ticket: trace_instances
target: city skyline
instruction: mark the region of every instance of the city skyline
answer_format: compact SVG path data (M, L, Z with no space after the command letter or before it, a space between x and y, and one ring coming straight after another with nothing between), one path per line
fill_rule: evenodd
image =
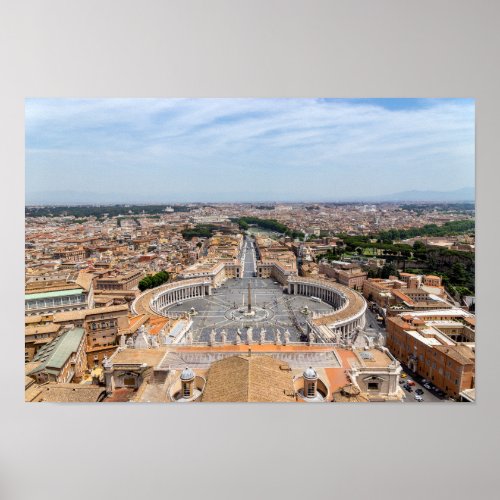
M474 174L474 99L85 99L26 99L26 204L185 202L287 202L384 201L394 193L421 192L458 192L450 201L473 200Z

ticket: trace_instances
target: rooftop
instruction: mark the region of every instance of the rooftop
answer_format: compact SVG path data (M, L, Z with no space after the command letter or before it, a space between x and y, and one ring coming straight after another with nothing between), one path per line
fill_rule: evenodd
M83 293L83 290L79 288L80 289L73 289L53 291L37 293L29 293L25 294L25 300L32 300L50 298L63 297L67 296L80 295Z
M294 402L296 398L292 379L288 365L269 356L262 355L244 356L237 355L212 363L207 375L207 383L202 398L202 402Z
M34 362L40 362L39 366L33 370L30 374L52 369L59 370L63 367L73 353L77 352L80 344L85 334L84 328L74 328L62 334L49 343L43 346L38 352L33 359Z
M106 392L104 387L100 387L95 385L81 384L74 384L48 383L41 385L36 384L28 389L25 394L25 400L29 402L74 402L87 403L96 402L100 400L104 397Z

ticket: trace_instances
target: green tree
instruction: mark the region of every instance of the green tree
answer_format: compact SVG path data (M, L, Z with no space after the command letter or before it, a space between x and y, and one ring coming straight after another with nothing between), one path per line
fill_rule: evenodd
M397 270L394 264L392 263L387 263L382 267L381 274L381 278L386 279L387 279L392 275L397 275Z
M422 252L426 250L426 245L422 242L417 240L417 241L414 242L413 247L414 251L417 252Z

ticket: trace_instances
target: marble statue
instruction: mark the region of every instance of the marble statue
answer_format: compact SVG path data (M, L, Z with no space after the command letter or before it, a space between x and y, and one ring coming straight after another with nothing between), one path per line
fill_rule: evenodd
M238 327L236 334L235 340L235 344L237 345L241 343L241 338L242 336L241 331Z
M212 329L210 333L209 340L209 345L213 346L215 344L216 340L216 333L215 329Z
M260 335L259 343L261 344L265 343L266 337L266 330L263 328L261 328Z
M277 345L281 343L281 338L280 331L277 329L276 328L275 335L275 344Z
M102 365L104 369L110 369L112 367L112 363L106 355L105 354L102 363Z
M382 332L378 332L377 335L377 343L380 347L384 346L385 342L384 336L383 336Z
M290 333L288 329L287 329L284 334L284 339L283 344L286 345L290 342Z
M253 328L251 327L247 329L247 344L251 344L253 341Z

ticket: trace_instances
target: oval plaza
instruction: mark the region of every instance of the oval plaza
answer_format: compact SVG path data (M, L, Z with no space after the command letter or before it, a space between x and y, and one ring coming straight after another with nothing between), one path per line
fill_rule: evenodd
M189 322L189 329L184 329L183 338L174 339L174 343L220 342L247 341L262 342L296 342L300 340L316 343L350 344L357 330L365 326L366 301L359 293L334 281L299 277L294 259L290 258L291 252L273 253L259 248L259 242L241 236L237 259L205 261L188 269L175 281L145 292L134 301L132 308L135 313L145 313L174 318L186 318Z
M132 310L133 314L170 318L172 324L168 333L153 337L143 327L103 363L107 391L111 394L118 388L131 386L124 381L134 379L134 401L182 402L255 401L291 402L366 401L400 401L403 393L398 383L401 366L384 346L378 344L358 348L356 340L363 340L365 320L366 302L359 293L332 280L299 276L295 256L289 249L268 238L233 236L212 237L205 256L180 274L171 282L144 292L133 301Z

